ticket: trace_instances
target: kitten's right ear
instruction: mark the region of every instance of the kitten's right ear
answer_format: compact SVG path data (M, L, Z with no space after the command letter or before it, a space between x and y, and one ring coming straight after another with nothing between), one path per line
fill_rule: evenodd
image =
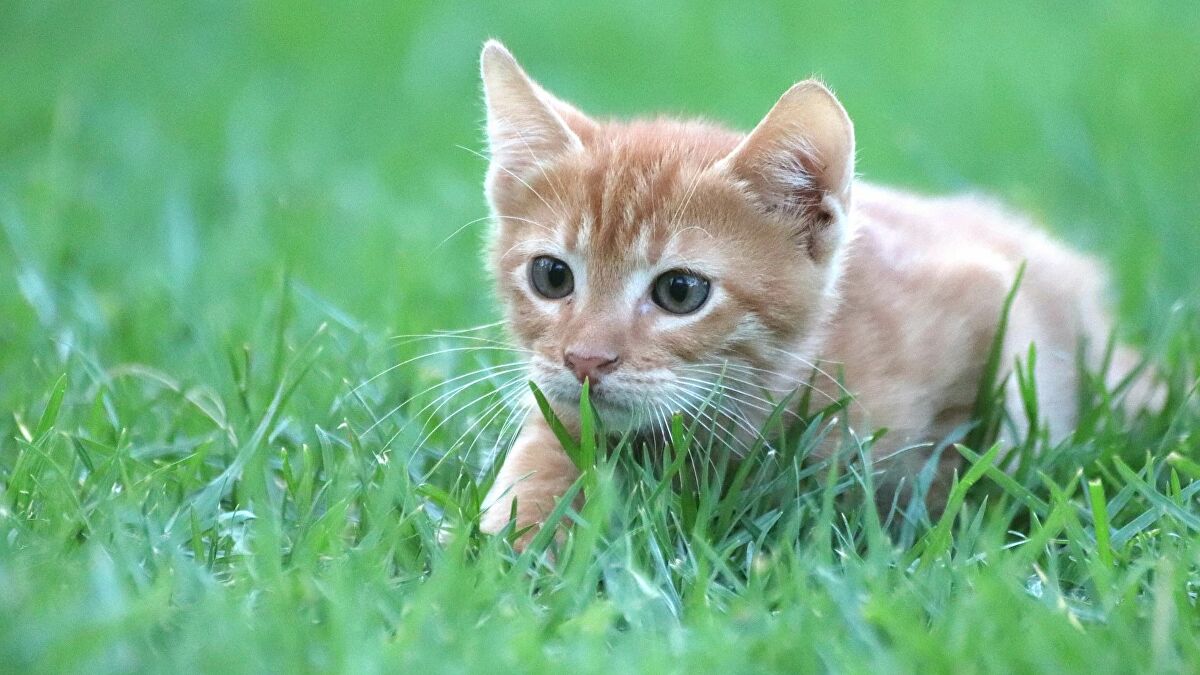
M766 211L781 214L798 225L798 235L805 240L813 254L820 256L836 245L839 234L833 226L848 210L854 169L854 135L851 121L836 97L817 80L807 80L792 86L779 100L766 116L718 166L723 171L744 185L756 203Z
M583 147L580 137L568 123L566 118L586 133L593 123L572 107L554 98L526 75L509 51L499 41L489 40L484 46L481 57L481 68L487 111L487 131L492 164L489 179L489 187L501 173L521 180L531 170L557 156Z

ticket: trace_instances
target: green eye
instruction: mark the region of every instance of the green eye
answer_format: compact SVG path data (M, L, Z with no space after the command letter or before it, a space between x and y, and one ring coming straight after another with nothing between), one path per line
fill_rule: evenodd
M665 310L675 314L689 314L699 309L707 300L710 289L710 282L702 277L683 270L671 270L661 275L655 280L652 291L652 297L655 303Z
M537 293L548 299L560 299L572 293L574 288L573 275L569 266L561 260L548 256L539 256L532 261L529 272L531 284Z

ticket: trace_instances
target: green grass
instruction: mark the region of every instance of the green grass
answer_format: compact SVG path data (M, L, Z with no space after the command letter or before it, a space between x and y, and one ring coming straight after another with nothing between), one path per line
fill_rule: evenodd
M1200 15L1194 3L965 5L940 1L855 8L619 1L586 5L533 2L471 9L450 3L92 3L0 3L0 518L0 671L258 670L795 671L1189 671L1200 661L1196 595L1200 587L1200 417L1191 398L1200 365L1199 275ZM473 531L490 451L507 418L488 407L501 380L468 387L441 409L439 383L490 363L487 352L449 351L387 370L415 356L462 342L391 339L491 322L497 318L478 252L483 226L483 200L481 148L477 49L497 36L552 90L597 115L673 111L750 127L792 81L816 72L833 85L856 120L863 176L933 192L978 188L1003 197L1110 264L1125 337L1148 348L1165 371L1172 397L1162 414L1123 415L1100 385L1087 384L1079 432L1058 448L1028 438L1006 468L979 433L957 451L970 459L944 517L882 522L865 503L873 481L846 442L844 467L802 461L821 433L841 434L833 411L784 430L784 442L740 465L690 464L687 428L651 467L603 438L580 452L603 457L584 479L591 496L561 546L544 537L526 556Z

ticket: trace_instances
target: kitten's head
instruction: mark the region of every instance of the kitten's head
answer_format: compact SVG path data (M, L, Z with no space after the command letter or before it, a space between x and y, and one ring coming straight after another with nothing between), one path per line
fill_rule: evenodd
M844 238L853 172L854 132L844 109L826 88L812 79L791 87L752 132L744 136L706 123L669 120L622 122L596 121L552 96L530 79L502 45L489 41L481 54L491 160L486 182L487 197L495 217L489 261L513 337L530 351L531 378L567 414L578 399L584 377L591 380L592 399L607 421L628 426L647 425L671 411L694 410L716 381L761 384L766 373L796 374L794 351L818 327L836 276Z

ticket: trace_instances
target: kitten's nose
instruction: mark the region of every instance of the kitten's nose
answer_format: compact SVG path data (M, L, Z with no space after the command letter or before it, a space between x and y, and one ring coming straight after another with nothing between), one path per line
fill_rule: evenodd
M564 355L564 363L575 375L581 383L588 378L594 386L598 383L600 375L610 372L615 368L619 360L619 356L612 352L585 350L565 350Z

